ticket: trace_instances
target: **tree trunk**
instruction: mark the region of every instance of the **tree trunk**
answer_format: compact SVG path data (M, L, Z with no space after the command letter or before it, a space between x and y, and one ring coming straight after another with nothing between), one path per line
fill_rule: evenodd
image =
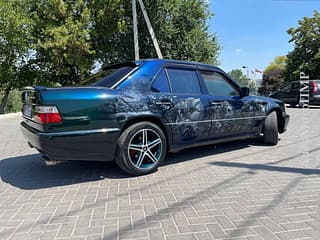
M10 91L10 88L8 88L4 90L4 94L1 100L0 107L0 114L4 114L5 107L6 107Z

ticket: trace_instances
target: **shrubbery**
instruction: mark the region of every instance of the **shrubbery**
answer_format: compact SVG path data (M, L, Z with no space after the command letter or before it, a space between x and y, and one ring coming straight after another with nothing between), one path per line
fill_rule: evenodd
M21 110L22 106L21 99L21 91L17 90L12 90L10 92L7 104L4 110L5 113L9 113L22 111ZM2 91L1 93L0 91L0 99L2 99L3 95Z

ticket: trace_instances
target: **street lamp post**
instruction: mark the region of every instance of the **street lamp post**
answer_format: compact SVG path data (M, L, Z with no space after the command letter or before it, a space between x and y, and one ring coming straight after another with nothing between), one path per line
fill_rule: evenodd
M247 87L249 87L249 70L248 66L244 65L243 64L242 68L247 70Z

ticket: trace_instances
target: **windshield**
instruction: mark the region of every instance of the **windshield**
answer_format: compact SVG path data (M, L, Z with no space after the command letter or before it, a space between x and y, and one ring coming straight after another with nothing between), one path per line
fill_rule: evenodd
M82 80L82 85L88 85L102 87L106 87L110 88L111 87L115 84L122 78L130 72L134 67L132 66L124 66L122 67L118 67L106 69L102 69L97 73L89 77L83 81Z

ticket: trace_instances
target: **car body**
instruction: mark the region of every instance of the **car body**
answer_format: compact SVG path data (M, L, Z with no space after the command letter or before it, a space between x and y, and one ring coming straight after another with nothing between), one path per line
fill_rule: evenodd
M276 144L278 140L278 133L282 133L286 130L289 119L283 102L265 97L249 96L249 88L242 88L223 71L215 66L198 63L170 60L148 59L114 65L103 68L103 71L88 79L95 84L83 87L63 87L59 88L33 87L26 88L22 95L23 107L23 120L20 127L30 146L35 147L47 159L62 160L73 160L116 161L121 168L133 175L139 175L154 171L164 159L167 152L175 152L188 147L254 137L263 133L267 143ZM115 71L111 74L107 74L111 69Z
M300 96L301 91L299 90L305 88L309 89L309 104L312 105L320 105L320 80L310 80L309 79L308 84L302 83L299 81L292 81L288 83L278 91L272 93L270 96L272 98L278 99L284 102L293 106L295 106L299 104Z

